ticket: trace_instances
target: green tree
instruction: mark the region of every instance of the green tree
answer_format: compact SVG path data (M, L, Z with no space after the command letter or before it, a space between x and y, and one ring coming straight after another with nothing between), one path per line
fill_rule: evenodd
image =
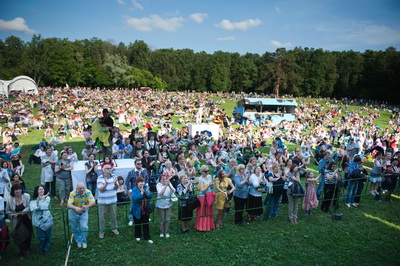
M140 69L147 70L149 69L149 64L151 57L150 58L151 51L147 44L144 41L140 40L136 40L133 44L129 44L127 48L128 52L128 56L129 64L135 67Z
M294 55L291 53L287 53L285 48L278 48L275 53L266 53L262 56L263 64L261 70L261 77L262 83L261 88L273 88L273 92L276 97L279 97L281 90L288 93L291 92L296 91L296 87L300 79L298 72L298 66L296 63Z

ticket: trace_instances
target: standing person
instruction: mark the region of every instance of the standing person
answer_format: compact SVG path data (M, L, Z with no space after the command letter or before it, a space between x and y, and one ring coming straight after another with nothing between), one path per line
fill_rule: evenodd
M103 175L99 176L97 182L97 188L99 192L98 199L97 203L101 205L98 206L99 216L99 238L104 239L105 223L105 216L109 213L110 215L112 231L115 235L119 235L117 228L116 208L117 198L117 193L118 185L117 178L111 173L112 167L110 166L104 166L102 170L103 170Z
M112 130L114 126L114 121L112 117L110 115L108 109L104 108L102 112L103 116L100 121L101 126L105 128L106 127L108 128L110 135L107 143L106 144L101 142L102 153L105 155L112 156L112 149L111 151L112 143Z
M10 177L7 170L2 167L0 169L0 196L4 198L5 190L8 189L7 187L10 182ZM3 163L4 162L0 163L3 164Z
M68 218L71 225L72 232L74 233L74 237L77 244L78 248L87 248L88 224L88 210L95 205L95 200L90 190L84 188L86 187L81 182L77 184L76 189L72 191L69 195L68 204L67 203L68 211Z
M30 209L32 212L32 223L36 228L37 235L39 239L40 243L40 254L47 256L49 252L50 247L50 243L52 228L52 222L53 218L49 210L50 202L50 198L44 187L40 185L35 187L32 198L30 202Z
M90 154L88 157L88 162L85 163L86 183L88 188L92 193L94 197L95 195L95 194L97 183L98 174L97 173L98 168L98 164L95 160L94 162L94 154Z
M382 158L382 153L378 152L375 156L373 169L372 170L370 174L370 179L369 179L371 183L370 191L371 195L376 196L378 193L376 188L378 183L379 184L382 180L382 178L383 166L384 166Z
M307 215L311 215L311 209L314 209L318 207L319 202L316 195L316 191L315 184L319 179L320 176L314 178L314 173L310 171L309 170L306 174L306 195L304 198L302 206L304 210L304 214Z
M288 198L288 213L289 219L292 224L297 224L298 212L298 203L299 197L297 197L290 195L290 189L289 189L288 190L287 194ZM287 175L287 181L289 184L289 188L290 188L290 185L293 185L294 182L300 182L300 176L299 169L298 165L293 163L290 168L290 170L288 174Z
M152 192L150 192L149 187L145 185L145 181L143 177L137 177L135 186L132 190L131 195L132 202L131 203L131 208L130 212L134 218L135 228L135 237L136 241L140 241L143 233L144 240L148 241L151 245L153 242L150 235L149 220L149 215L150 215L148 207L149 201L152 197Z
M249 178L249 185L248 206L248 210L250 221L253 221L256 217L260 217L263 213L262 204L262 192L258 191L257 190L261 183L266 181L264 175L261 170L261 167L257 166L256 165L254 172Z
M171 208L173 204L171 199L175 192L175 188L172 185L168 176L164 174L160 178L160 182L157 183L157 200L156 205L158 212L160 223L160 237L170 238L169 231L171 212Z
M146 169L147 169L148 175L149 176L151 176L153 171L155 172L155 165L156 161L150 157L149 152L150 151L144 150L143 153L143 158L141 159L142 163L142 167Z
M234 178L234 182L233 182L236 189L235 190L233 194L234 195L235 211L235 224L240 227L243 223L243 213L246 206L248 195L249 181L250 173L245 174L245 165L241 164L237 166L236 170L236 174Z
M233 193L234 189L235 191L235 186L234 186L232 181L228 176L222 168L217 174L217 178L215 182L217 191L218 191L216 199L216 206L218 211L217 222L216 228L219 229L222 227L222 221L224 216L225 208L225 202L228 200L228 196ZM228 187L230 187L229 191Z
M348 169L348 178L349 180L348 185L348 189L346 195L345 201L345 205L348 207L352 206L357 207L356 202L355 204L355 199L357 192L360 178L362 178L362 174L361 172L360 165L362 165L362 160L360 156L355 156L353 161L349 163Z
M148 186L149 178L147 169L143 168L142 160L140 159L136 159L135 161L135 165L134 169L128 172L125 182L127 193L136 185L136 179L139 177L141 177L145 179L146 186L147 184Z
M319 161L318 164L318 170L320 178L319 184L316 191L317 195L318 200L319 199L324 186L325 180L325 169L326 167L329 163L334 161L331 157L331 155L329 151L325 151L324 154L324 158Z
M182 224L182 231L184 234L189 232L189 221L191 221L193 216L193 210L187 204L188 199L191 197L195 197L194 192L193 180L189 179L189 177L185 174L184 174L180 176L180 178L181 183L179 185L178 183L177 192L180 198L180 202L179 200L180 205L178 211L178 219L181 220Z
M268 202L268 210L267 212L268 218L277 217L278 217L278 214L280 199L283 194L283 193L287 193L287 192L286 188L284 191L284 185L286 182L286 177L283 173L279 164L274 164L271 168L271 172L266 175L266 177L269 181L273 183L273 193L266 196L265 202Z
M158 152L158 143L155 139L155 134L149 134L150 139L146 142L146 148L149 152L149 156L154 160L158 159L157 158Z
M198 198L200 202L200 206L196 209L196 219L195 228L199 231L210 231L215 228L214 223L214 216L213 218L214 210L213 205L215 198L215 194L212 190L213 186L212 176L208 174L209 170L207 165L203 165L200 170L201 176L198 181L198 188L200 192Z
M329 210L331 203L337 196L337 189L336 185L337 181L340 177L339 174L339 169L336 169L336 163L334 162L330 162L327 166L325 170L325 174L324 195L324 199L321 205L321 210L327 213Z
M11 186L10 196L7 200L6 207L6 213L12 217L12 223L14 228L16 228L18 223L19 224L18 228L22 231L18 231L18 239L14 238L14 240L18 246L19 250L20 250L18 255L22 261L28 253L30 248L32 235L32 225L29 211L30 209L30 197L28 193L23 193L23 187L18 184Z
M41 184L45 186L45 190L50 192L53 199L57 199L56 194L56 187L55 185L56 181L54 177L54 173L53 168L57 162L57 157L53 154L52 149L49 145L45 150L45 156L44 154L41 158L42 171L41 169Z
M60 206L63 206L64 204L68 199L68 194L70 193L71 189L71 172L73 169L73 164L68 158L67 160L68 156L67 152L63 151L62 153L61 151L61 159L56 162L55 169L56 177L59 184L60 190L60 195L61 201Z

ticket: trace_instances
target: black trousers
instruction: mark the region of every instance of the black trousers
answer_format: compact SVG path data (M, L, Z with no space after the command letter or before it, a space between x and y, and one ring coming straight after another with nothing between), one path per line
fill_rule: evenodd
M334 184L324 184L324 199L321 206L321 210L325 212L328 212L333 198L334 198L335 191L336 189L336 185Z
M54 175L53 180L53 182L46 182L45 185L45 190L49 192L50 192L51 197L55 197L56 195L56 178Z
M41 164L41 158L38 157L32 154L31 154L28 161L28 164L32 164L33 161L35 164Z
M243 221L243 213L246 206L247 200L248 199L244 199L234 196L235 210L235 224L241 224Z
M358 187L355 198L354 197L354 202L356 203L360 203L361 197L362 192L364 187L364 183L363 181L359 181Z
M134 216L135 230L135 235L134 233L135 238L141 238L142 234L142 230L143 232L143 239L146 240L150 240L151 238L150 239L149 220L149 215L144 215L142 214L140 219L136 219Z

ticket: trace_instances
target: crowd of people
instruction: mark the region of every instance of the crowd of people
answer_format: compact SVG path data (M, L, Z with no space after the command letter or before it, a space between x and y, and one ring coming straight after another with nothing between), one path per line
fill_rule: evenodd
M395 191L400 170L397 144L400 132L399 113L397 109L392 109L387 129L382 129L373 123L379 116L379 109L387 107L367 102L359 109L353 109L336 101L325 100L325 106L301 100L296 111L297 121L285 121L276 126L266 119L259 121L229 119L225 111L219 105L226 101L237 101L242 95L222 93L216 95L192 92L148 92L126 90L108 91L83 88L67 92L63 89L42 88L39 95L3 102L3 110L16 110L2 133L3 138L0 187L0 227L10 218L14 227L13 236L20 250L19 257L24 258L29 250L34 226L40 242L40 253L45 255L49 254L51 233L54 222L51 213L50 200L60 200L60 206L67 205L69 222L78 248L87 248L89 209L98 203L99 223L99 238L104 239L106 230L106 216L110 217L112 234L118 235L117 204L130 204L129 225L134 226L134 239L153 243L149 225L151 213L156 209L160 237L170 237L170 223L172 212L177 209L183 233L189 233L191 220L195 219L194 230L205 231L223 228L226 213L234 212L233 224L240 226L249 221L278 217L281 204L287 204L289 222L297 225L299 203L307 216L316 208L328 213L340 204L349 208L359 206L365 183L369 182L370 193L376 200L387 199ZM28 165L22 163L19 144L15 141L21 135L30 133L25 128L44 131L44 137L33 154L29 156ZM22 178L31 164L41 164L40 186L35 187L31 198ZM196 122L214 123L220 125L219 139L214 139L205 132L190 135L187 125ZM85 182L80 182L72 189L71 172L79 160L85 160ZM133 161L132 170L125 176L115 176L115 159L129 159ZM77 154L72 147L65 145L60 151L56 147L67 141L68 137L72 139L84 139L85 148ZM182 129L172 126L175 115ZM368 171L364 164L372 160L372 169ZM289 152L288 143L293 143L294 150ZM38 114L34 117L32 109L38 107ZM56 183L60 189L57 198ZM101 162L94 159L101 156ZM197 114L201 107L202 115Z

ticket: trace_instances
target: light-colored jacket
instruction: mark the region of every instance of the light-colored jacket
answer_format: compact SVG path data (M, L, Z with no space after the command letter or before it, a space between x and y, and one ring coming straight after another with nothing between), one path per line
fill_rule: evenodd
M28 214L28 217L31 218L31 216L29 212L30 210L30 196L28 193L24 193L22 196L22 201L24 208L23 212ZM9 214L15 213L16 205L15 197L11 197L7 199L6 209L6 213ZM17 217L13 216L12 217L12 221L14 228L16 225L18 220Z
M50 217L52 217L50 212L49 210L50 202L50 198L48 195L47 197L43 197L40 201L36 199L30 201L30 209L32 213L32 225L39 228L43 221L45 221Z

